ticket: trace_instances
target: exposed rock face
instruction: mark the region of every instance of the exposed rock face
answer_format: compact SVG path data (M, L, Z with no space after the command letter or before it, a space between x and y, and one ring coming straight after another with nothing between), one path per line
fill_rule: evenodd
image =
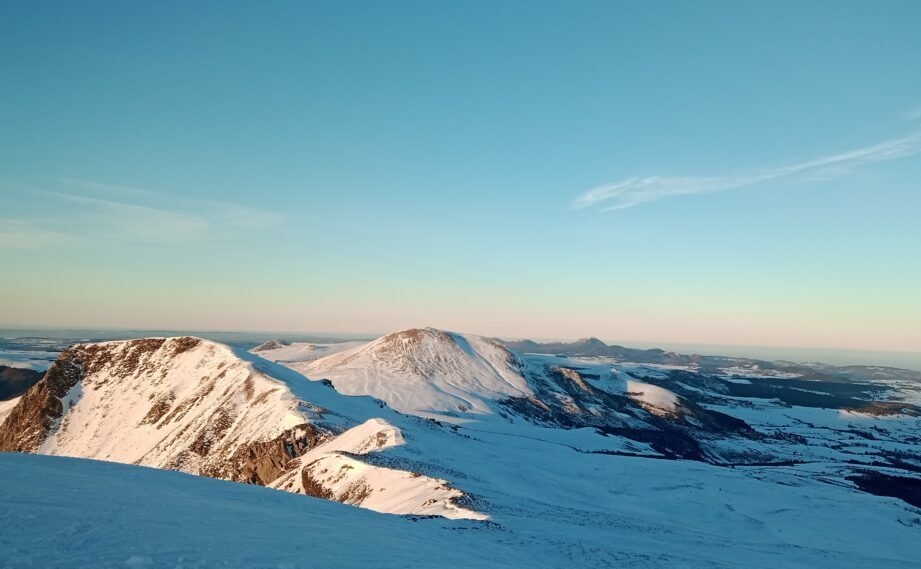
M20 398L0 427L0 451L41 452L103 459L185 471L190 473L262 485L266 485L285 471L287 463L327 438L331 432L306 422L295 401L276 383L233 356L226 348L191 337L156 338L75 346L64 351L42 379Z
M83 379L83 367L79 359L62 355L51 367L42 379L25 393L0 426L0 451L29 452L36 452L49 433L62 416L64 405L62 400L73 386Z
M291 461L330 438L330 434L312 425L305 423L283 433L271 441L250 443L240 446L234 454L223 464L208 468L202 473L208 476L259 485L266 485L275 480L291 467Z

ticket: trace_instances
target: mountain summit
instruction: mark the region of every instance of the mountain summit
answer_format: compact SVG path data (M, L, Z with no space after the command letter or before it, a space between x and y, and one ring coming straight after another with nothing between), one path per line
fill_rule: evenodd
M389 334L364 345L319 359L299 368L309 377L329 379L340 393L351 395L371 395L385 401L394 409L423 416L451 419L466 415L488 414L496 411L495 400L533 395L527 381L520 372L517 357L499 342L480 336L459 334L431 328L415 328Z

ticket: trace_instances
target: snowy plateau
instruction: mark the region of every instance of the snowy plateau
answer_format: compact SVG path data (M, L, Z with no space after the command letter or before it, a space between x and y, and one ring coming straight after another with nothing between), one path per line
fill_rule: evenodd
M255 568L344 567L771 567L896 568L921 566L921 373L891 368L772 362L627 349L591 339L570 343L513 342L426 328L400 331L374 340L322 344L271 340L250 350L192 337L155 338L78 344L63 350L38 383L0 404L0 567Z

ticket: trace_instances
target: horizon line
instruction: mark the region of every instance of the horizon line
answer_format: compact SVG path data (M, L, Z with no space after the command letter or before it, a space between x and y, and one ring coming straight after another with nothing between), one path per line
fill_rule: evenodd
M431 328L456 333L476 335L508 341L521 341L528 340L540 343L572 343L585 339L596 338L608 345L642 350L673 346L676 350L681 347L746 348L809 351L861 352L895 354L921 355L921 350L900 350L869 348L851 348L828 346L798 346L771 344L741 344L709 342L647 340L638 339L608 340L592 334L575 337L554 337L482 334L474 332L449 330L431 326L421 326L402 328L385 332L346 332L291 330L225 329L167 327L94 326L28 325L21 324L13 325L0 324L0 332L35 331L79 331L165 332L246 334L318 336L334 338L350 336L354 339L364 339L373 340L400 331L421 328ZM680 355L707 355L699 353L688 353Z

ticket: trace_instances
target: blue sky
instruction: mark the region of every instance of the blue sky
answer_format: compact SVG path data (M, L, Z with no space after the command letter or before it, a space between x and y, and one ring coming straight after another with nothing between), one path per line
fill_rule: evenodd
M921 350L921 222L921 33L921 4L914 2L436 2L5 3L0 28L0 254L6 275L0 282L0 324L349 332L380 332L425 325L485 334L542 337L598 336L610 340Z

